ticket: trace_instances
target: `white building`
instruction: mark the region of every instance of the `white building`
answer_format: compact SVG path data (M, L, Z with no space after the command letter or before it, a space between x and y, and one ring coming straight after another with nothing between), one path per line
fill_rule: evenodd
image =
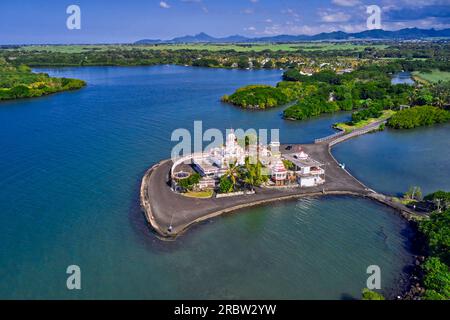
M302 187L311 187L320 185L325 183L325 171L322 167L324 165L308 156L309 155L302 151L302 152L294 154L283 155L283 157L293 163L294 167L293 171L294 171L297 177L298 184Z
M321 163L313 159L303 151L290 154L281 154L279 150L280 146L280 142L272 142L268 145L257 145L251 144L245 147L240 146L235 135L233 129L226 137L226 143L224 146L213 148L208 151L191 155L181 159L174 164L172 168L172 175L176 174L179 165L191 159L195 169L202 177L198 187L201 189L215 187L220 178L224 175L229 168L229 166L234 164L240 166L244 165L247 157L257 158L265 168L266 174L270 175L271 179L277 186L289 185L296 181L300 187L311 187L320 185L325 183L325 172ZM294 166L288 170L283 162L284 159L290 161Z
M193 162L197 171L204 177L213 178L218 179L225 173L229 166L234 164L238 166L245 164L245 159L248 157L254 157L258 156L259 161L265 166L270 166L271 164L272 154L270 150L267 146L250 144L247 151L238 143L237 138L233 130L231 130L227 137L225 146L213 148L201 154L193 155ZM275 146L277 143L271 143Z
M233 129L227 136L225 147L212 148L207 156L211 163L215 165L219 168L227 168L230 164L243 165L245 162L245 156L246 158L245 150L238 144L237 139L235 135Z

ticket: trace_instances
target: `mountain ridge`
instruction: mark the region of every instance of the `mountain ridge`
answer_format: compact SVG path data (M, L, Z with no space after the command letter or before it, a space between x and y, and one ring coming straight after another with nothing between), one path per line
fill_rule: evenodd
M209 35L204 32L194 35L189 35L177 37L170 40L152 39L144 39L134 42L134 44L169 44L192 43L243 43L274 42L294 42L317 41L348 40L418 40L428 38L450 38L450 28L439 30L433 29L405 28L394 31L390 31L379 29L368 30L355 33L349 33L341 31L337 31L325 33L325 32L314 35L291 35L285 34L273 36L257 37L252 38L239 35L233 35L225 37L217 38Z

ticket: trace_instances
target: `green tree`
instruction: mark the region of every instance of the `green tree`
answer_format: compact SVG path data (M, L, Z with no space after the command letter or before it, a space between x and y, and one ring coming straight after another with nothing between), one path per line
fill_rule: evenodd
M195 187L200 181L201 177L198 173L195 173L184 179L180 179L177 184L185 190L192 191Z
M421 126L426 126L431 125L437 123L444 123L450 121L450 111L444 110L431 106L418 106L407 109L402 110L398 112L391 117L388 122L388 126L397 129L409 129Z
M282 160L283 163L286 169L291 170L293 170L295 167L294 163L293 163L289 160Z
M433 95L428 88L422 88L422 89L415 92L413 98L414 104L419 105L431 105L433 102Z
M411 186L405 194L404 196L406 199L415 200L420 200L422 199L422 195L421 188L417 186Z
M226 177L231 181L233 189L234 189L237 184L238 179L239 175L239 167L235 164L237 163L232 163L234 164L229 164L228 168L224 175Z
M220 177L219 188L220 193L228 193L233 191L233 184L229 178L225 176Z
M440 211L445 210L450 207L450 192L446 192L441 190L439 190L424 197L424 200L431 201L433 202L438 212L442 212Z
M272 60L270 60L266 62L263 66L263 68L268 69L273 69L275 66Z
M251 167L249 167L243 177L243 182L253 191L256 184L257 179L257 175L255 171L255 168Z
M450 264L450 209L448 209L442 213L434 212L430 217L430 219L422 221L419 227L420 231L426 235L432 256L435 256L439 258L448 265Z
M426 273L424 278L424 282L426 289L425 299L431 299L446 300L450 299L450 274L448 265L440 261L440 258L432 257L428 258L423 267Z
M245 160L245 163L240 173L240 178L246 185L249 188L253 191L255 186L259 186L268 180L268 177L263 174L263 166L261 162L257 158L255 163L251 163L250 159L248 156Z
M239 58L238 63L237 63L239 68L242 69L246 69L250 67L249 61L247 57L244 56L244 57Z
M450 81L442 82L444 81L439 81L439 82L433 85L430 89L434 99L433 105L437 106L437 107L441 108L446 104L450 104Z
M365 300L385 300L384 296L378 292L372 291L366 288L364 288L362 292L362 299Z

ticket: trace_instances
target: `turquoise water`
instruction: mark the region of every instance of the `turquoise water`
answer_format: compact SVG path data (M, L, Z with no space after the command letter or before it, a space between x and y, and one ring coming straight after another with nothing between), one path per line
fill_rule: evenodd
M262 112L242 110L219 103L219 97L242 85L256 83L276 83L280 78L280 71L242 71L161 66L125 68L102 67L49 70L53 75L81 78L90 83L86 89L36 99L0 103L0 230L2 244L0 248L0 298L102 298L137 298L141 299L186 298L256 298L343 299L357 297L365 283L367 265L378 264L382 269L382 284L385 294L393 292L406 265L412 261L408 241L411 231L403 221L389 209L366 200L344 197L295 201L254 208L208 221L195 227L175 242L162 242L155 237L147 226L138 204L139 185L143 174L150 165L169 156L173 144L169 141L172 130L180 127L192 129L194 120L203 120L204 128L281 128L281 142L308 142L331 133L330 124L348 119L349 114L341 113L304 122L288 122L281 119L279 109ZM391 132L386 132L353 140L338 147L336 154L365 182L376 185L379 173L349 161L357 151L341 149L369 138L374 139L372 147L381 149ZM427 154L418 153L419 158L402 172L391 171L390 181L379 181L380 187L398 192L403 191L402 179L423 167L431 168L436 161ZM66 290L66 267L72 264L80 265L82 273L82 291ZM406 135L398 148L412 148L424 133L446 135L448 128L444 126ZM385 157L366 158L368 168L379 162L391 163ZM431 179L427 188L438 188L443 179ZM436 142L438 147L444 146L447 150L430 149L448 154L448 145Z

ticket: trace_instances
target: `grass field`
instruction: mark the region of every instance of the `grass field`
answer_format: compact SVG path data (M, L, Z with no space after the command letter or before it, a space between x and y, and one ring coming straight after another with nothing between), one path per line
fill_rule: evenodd
M450 72L446 72L438 70L431 70L433 71L429 73L421 72L413 72L413 75L419 78L428 82L432 82L434 83L440 81L450 81Z
M207 190L205 191L199 191L197 192L191 191L183 194L184 196L194 198L199 198L204 199L211 198L213 195L213 191L211 190Z
M176 44L146 45L39 45L25 46L20 49L30 51L45 51L63 53L80 53L92 50L96 50L100 51L117 49L126 50L138 49L153 50L205 50L210 51L233 50L237 52L248 52L252 51L259 52L266 50L275 51L285 51L290 52L299 50L312 51L319 50L323 51L338 50L349 50L362 51L368 47L385 48L387 45L363 45L348 43L298 43L294 44L208 44ZM15 49L6 49L10 51Z
M393 116L396 112L397 111L391 110L384 110L382 116L378 118L370 118L366 120L360 121L357 123L353 125L348 123L336 123L333 127L338 128L345 131L346 132L351 132L355 130L380 120L386 120Z

